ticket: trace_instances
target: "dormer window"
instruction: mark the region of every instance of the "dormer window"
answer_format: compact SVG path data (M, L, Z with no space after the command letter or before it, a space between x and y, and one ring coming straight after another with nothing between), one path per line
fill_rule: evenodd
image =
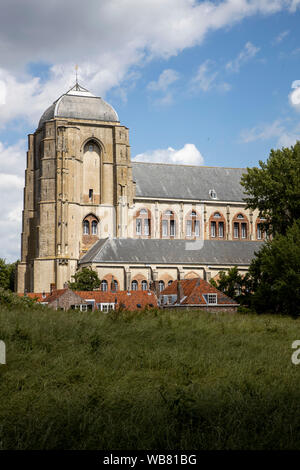
M217 194L215 190L214 189L210 189L212 190L209 190L209 196L213 199L217 199Z

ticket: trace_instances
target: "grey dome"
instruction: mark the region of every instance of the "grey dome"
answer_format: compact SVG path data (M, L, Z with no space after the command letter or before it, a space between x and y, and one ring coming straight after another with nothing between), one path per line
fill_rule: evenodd
M39 127L41 127L45 121L47 121L57 117L60 118L74 118L78 119L91 120L115 122L119 122L118 115L111 105L107 103L101 98L95 96L77 84L70 90L53 103L43 114L39 122Z

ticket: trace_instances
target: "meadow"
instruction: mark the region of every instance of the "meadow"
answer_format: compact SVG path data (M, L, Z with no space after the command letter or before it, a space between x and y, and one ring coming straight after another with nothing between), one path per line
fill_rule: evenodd
M106 314L71 311L54 311L45 307L24 308L0 306L0 339L5 341L7 349L7 365L0 365L0 449L101 449L105 450L158 449L170 450L233 449L300 449L300 367L291 363L292 342L300 337L300 320L281 316L246 314L210 314L198 311L149 311L134 313L127 312Z

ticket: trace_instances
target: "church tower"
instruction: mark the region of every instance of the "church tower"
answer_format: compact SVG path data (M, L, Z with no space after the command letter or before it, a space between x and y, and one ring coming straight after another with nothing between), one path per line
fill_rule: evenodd
M133 205L134 187L132 176L128 128L120 124L118 116L114 109L102 99L93 95L77 83L74 87L54 102L44 113L34 134L30 134L28 140L27 164L25 179L21 261L18 266L17 292L49 292L51 283L58 288L63 288L64 283L70 280L77 268L78 259L100 238L115 237L127 237L128 208Z

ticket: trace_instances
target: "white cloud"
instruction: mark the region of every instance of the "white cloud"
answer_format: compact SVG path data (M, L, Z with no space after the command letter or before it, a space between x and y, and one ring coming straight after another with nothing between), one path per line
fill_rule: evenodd
M141 65L154 58L166 58L176 55L183 50L200 44L208 32L231 26L249 16L272 14L284 9L296 10L297 0L228 0L220 2L188 0L100 0L89 0L88 8L83 9L81 0L74 0L43 2L36 0L28 0L22 3L15 0L2 0L1 9L6 14L0 16L0 61L2 69L0 79L4 82L7 89L7 106L1 106L0 125L16 117L25 117L36 125L39 114L74 82L74 64L79 63L79 76L81 83L93 92L104 96L108 89L120 86L132 67ZM37 63L45 61L51 65L48 79L44 82L25 73L27 65L33 61ZM249 43L246 56L255 52L256 48ZM231 66L236 69L243 56ZM16 1L18 12L16 16Z
M163 91L165 92L171 84L172 84L179 79L179 73L172 69L165 69L160 75L157 81L152 81L148 84L148 88L149 90L158 91Z
M6 101L6 86L4 82L0 80L0 105L4 105Z
M242 130L240 137L240 141L244 143L254 142L260 140L274 140L274 145L278 148L285 147L289 147L295 144L297 140L300 140L300 123L292 124L287 121L283 121L278 119L271 123L266 123L259 125L247 130Z
M289 95L289 100L292 107L298 111L300 111L300 80L296 80L292 83L291 87L293 90Z
M190 87L192 91L196 91L200 89L202 91L207 92L213 89L217 89L218 91L225 92L229 91L231 88L230 84L223 82L219 82L216 80L219 75L219 71L215 70L215 65L214 61L208 59L198 67L197 74L192 79L190 83Z
M275 45L276 44L278 44L282 42L285 37L289 34L289 30L285 30L278 34L276 38L274 39L272 43Z
M161 97L155 100L155 104L168 105L173 102L173 92L170 88L172 84L173 84L178 80L180 76L178 72L172 69L165 69L160 75L156 81L152 81L148 84L147 88L151 91L162 93Z
M0 198L1 202L0 223L0 238L1 242L0 249L0 257L5 258L9 261L13 261L20 257L20 236L21 230L22 208L24 180L24 173L26 160L25 141L23 140L12 146L5 146L0 141Z
M255 46L250 42L247 42L242 50L235 59L231 61L226 64L226 68L228 71L235 72L239 72L241 66L248 62L251 59L259 52L260 48Z
M181 149L177 150L169 146L167 149L158 149L150 151L136 155L133 159L135 161L146 162L165 163L180 164L199 165L203 165L204 161L203 157L200 152L194 144L186 143Z

